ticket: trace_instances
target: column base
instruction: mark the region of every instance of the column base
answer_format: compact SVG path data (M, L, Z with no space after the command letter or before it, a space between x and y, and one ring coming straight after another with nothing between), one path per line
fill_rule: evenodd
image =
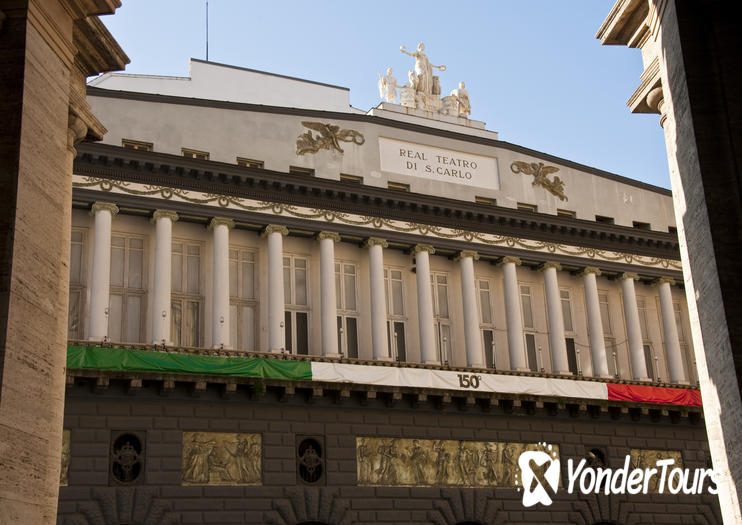
M643 378L635 378L632 380L639 381L651 382L653 381L651 378L647 377Z
M376 361L392 362L395 361L392 357L388 356L384 356L380 357L374 357L373 360Z
M615 376L608 374L604 374L606 375L601 375L597 376L600 378L607 379L615 379Z
M534 372L529 368L518 368L514 369L511 369L511 371L522 372ZM538 373L536 372L535 372L533 373Z
M333 358L337 359L341 357L342 356L338 353L329 353L325 354L322 354L322 357Z
M424 361L424 364L428 365L441 365L441 362L437 360L430 360L428 361Z
M230 345L226 345L218 344L212 346L212 349L217 350L223 349L224 350L231 350L234 348Z
M682 380L678 381L671 381L671 383L680 385L689 386L691 385L690 381L686 380Z
M161 340L157 341L153 341L151 344L154 346L174 346L173 342L171 341L164 342Z
M558 371L554 372L555 374L562 375L573 376L577 375L568 370L566 371Z

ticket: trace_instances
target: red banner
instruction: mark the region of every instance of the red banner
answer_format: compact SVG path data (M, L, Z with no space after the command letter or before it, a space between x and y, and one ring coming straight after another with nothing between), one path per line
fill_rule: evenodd
M608 383L608 399L626 401L671 405L702 406L701 394L699 390L634 385L622 384L614 384Z

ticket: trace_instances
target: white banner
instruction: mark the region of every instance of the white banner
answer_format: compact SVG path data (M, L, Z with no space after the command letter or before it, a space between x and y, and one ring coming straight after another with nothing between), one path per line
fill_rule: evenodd
M432 388L462 391L477 391L591 399L608 399L607 385L602 382L483 373L471 373L452 371L412 368L314 362L312 363L312 380L317 381L338 382L405 387Z

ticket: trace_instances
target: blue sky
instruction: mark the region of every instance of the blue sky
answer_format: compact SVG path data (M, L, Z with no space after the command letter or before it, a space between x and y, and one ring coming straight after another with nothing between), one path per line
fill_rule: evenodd
M500 139L659 186L670 187L663 133L657 115L632 115L624 103L638 85L642 69L640 51L620 46L602 46L594 36L615 0L531 0L392 2L291 1L209 0L209 60L349 87L352 105L365 110L378 104L377 72L393 66L396 79L403 81L414 60L398 51L401 44L412 50L422 40L431 62L448 66L439 76L444 93L465 81L472 101L472 118L486 122L488 129L500 132ZM125 71L135 73L187 76L189 57L205 59L205 0L125 0L116 15L102 19L132 60Z

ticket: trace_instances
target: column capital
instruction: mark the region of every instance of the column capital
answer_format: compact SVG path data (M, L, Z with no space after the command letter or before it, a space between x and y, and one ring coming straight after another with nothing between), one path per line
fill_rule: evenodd
M287 236L289 232L287 227L280 225L268 224L265 228L261 234L261 236L266 236L272 233L279 233L283 236Z
M665 283L669 284L671 287L676 285L678 283L675 279L667 277L661 277L656 279L650 283L654 286L658 286Z
M119 210L118 206L112 203L100 202L95 202L92 206L91 210L90 215L94 215L100 211L106 210L110 212L112 217L116 216L118 214Z
M369 237L364 243L364 247L381 246L382 248L386 248L388 247L388 243L385 239L374 237Z
M479 253L473 250L461 250L454 258L454 262L461 260L461 259L469 257L476 261L480 259Z
M521 259L517 257L513 256L504 256L497 264L497 266L502 266L506 264L511 263L515 264L516 266L520 266L522 263Z
M179 221L179 216L176 211L164 210L155 210L152 217L151 222L155 222L161 218L167 218L174 222Z
M634 280L638 280L640 276L636 273L632 272L626 272L618 276L619 281L620 280L625 280L629 279Z
M324 231L320 231L316 237L318 241L328 239L338 243L341 239L341 235L336 232Z
M227 226L228 229L233 229L235 225L234 219L215 217L209 222L208 229L213 230L216 226L223 225Z
M582 269L582 270L578 272L577 276L581 277L586 275L587 274L595 274L593 275L598 276L602 275L602 273L600 269L596 267L592 266L587 266Z
M551 261L547 261L543 263L538 267L539 272L540 271L544 271L550 268L554 268L557 271L561 271L562 267L560 263Z
M426 244L418 244L413 247L412 251L413 255L424 251L432 255L435 254L435 249L433 246Z

